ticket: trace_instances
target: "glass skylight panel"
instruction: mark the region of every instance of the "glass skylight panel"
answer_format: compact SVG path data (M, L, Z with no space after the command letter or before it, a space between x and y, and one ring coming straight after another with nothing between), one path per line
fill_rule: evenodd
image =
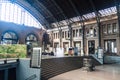
M7 2L9 2L9 0L0 0L0 3Z
M21 24L21 19L22 15L21 17L22 12L20 8L18 8L18 18L17 16L18 20L18 24Z
M90 13L83 15L86 19L96 18L95 17L95 13L93 12L91 13Z
M5 7L5 3L3 3L1 9L1 20L5 20L5 10L6 12Z
M28 21L27 22L29 27L31 25L30 20L31 22L31 18L28 14L27 18L28 16Z
M108 11L112 14L114 13L112 12L111 7Z
M10 8L10 15L9 13L10 17L9 21L12 22L14 21L14 8L13 4L10 4L9 8L10 6L9 10Z
M115 7L106 8L108 9L99 10L99 11L102 16L106 16L114 14L116 14L116 7L114 6Z
M0 20L9 22L13 22L14 23L23 25L23 24L30 27L35 27L40 28L43 26L41 25L40 25L39 21L35 18L27 11L17 4L16 3L12 3L8 0L0 0Z
M108 9L105 9L106 14L106 16L111 14L110 13L109 14Z
M18 21L18 14L17 10L18 10L16 5L14 5L14 23L17 23Z
M88 19L88 17L84 15L83 15L85 19Z
M105 13L103 11L104 10L99 11L99 13L103 16L105 16Z
M116 14L117 12L116 7L111 7L110 9L112 10L113 14Z
M24 23L26 26L28 21L26 20L28 20L27 17L28 16L26 12L25 12L24 16L25 14L24 19Z
M10 8L7 7L11 7L9 6L11 5L7 4L5 6L6 13L5 11L6 17L5 15L5 20L8 21L10 20Z

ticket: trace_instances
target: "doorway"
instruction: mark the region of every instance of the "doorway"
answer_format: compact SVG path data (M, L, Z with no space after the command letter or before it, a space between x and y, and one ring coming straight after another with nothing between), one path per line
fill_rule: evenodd
M79 55L80 53L81 55L81 41L76 41L78 42L74 42L74 47L77 47Z
M69 47L69 42L63 42L64 53L68 53Z
M94 54L95 52L95 41L94 40L90 40L89 42L88 40L88 54Z

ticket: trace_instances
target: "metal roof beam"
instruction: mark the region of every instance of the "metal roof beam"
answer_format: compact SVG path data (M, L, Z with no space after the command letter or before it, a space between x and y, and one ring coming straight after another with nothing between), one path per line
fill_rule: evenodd
M43 5L41 5L43 4L39 2L41 1L36 0L36 2L37 6L41 7L37 10L42 9L44 9L41 11L45 11L43 10L47 11L47 12L49 16L47 16L53 18L54 21L56 21L56 19L50 11ZM46 26L50 28L51 28L50 25L49 21ZM45 15L44 17L46 18Z
M64 14L62 10L54 0L50 0L57 6L58 10L59 8L60 14L61 12L65 20L67 19L66 15Z

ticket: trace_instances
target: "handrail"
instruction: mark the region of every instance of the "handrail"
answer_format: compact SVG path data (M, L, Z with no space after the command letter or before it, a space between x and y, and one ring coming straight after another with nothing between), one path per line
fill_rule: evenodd
M24 80L32 80L38 77L36 76L38 75L34 74L32 75L26 79Z
M91 56L95 59L101 64L103 64L103 59L101 58L99 58L95 55L97 54L90 54L90 56Z
M10 64L10 61L15 62L18 62L19 60L19 58L3 58L5 59L0 59L0 62L3 62L1 63L0 64L7 64L9 62ZM14 61L14 60L15 60L16 61Z

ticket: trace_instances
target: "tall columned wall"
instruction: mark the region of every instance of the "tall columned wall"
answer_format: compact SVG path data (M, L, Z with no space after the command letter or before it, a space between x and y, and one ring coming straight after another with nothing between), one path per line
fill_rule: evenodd
M119 55L120 54L119 51L120 53L119 48L120 48L119 43L120 40L118 39L120 38L118 33L119 31L118 26L119 28L116 15L111 15L111 17L105 17L101 18L101 25L100 24L101 32L100 30L101 38L101 47L104 51L104 45L105 47L104 41L107 40L112 40L112 39L116 40L117 54ZM111 23L116 23L117 25L117 32L115 33L104 35L103 31L104 29L104 27L102 25L113 24ZM97 52L98 44L98 36L97 38L98 34L98 30L97 33L96 31L97 35L96 37L87 37L86 32L86 28L85 31L85 35L84 33L85 37L85 50L87 54L88 52L88 41L90 40L94 40L95 42L95 49ZM86 22L85 27L87 28L91 28L89 27L94 26L96 29L97 31L97 27L96 24L97 24L95 20L91 20L91 21ZM77 41L81 41L82 44L82 36L80 37L73 37L72 41L73 43L73 48L74 46L74 42ZM70 41L69 40L65 40L65 38L62 38L62 44L64 42L68 42L70 45ZM77 27L74 26L73 28L72 26L73 30L77 28L81 28L78 26L79 27L75 26ZM65 31L65 28L63 28L62 31ZM54 38L53 41L57 41L57 39L55 40ZM82 50L82 46L83 46L81 43L81 48ZM54 33L54 30L53 31Z

